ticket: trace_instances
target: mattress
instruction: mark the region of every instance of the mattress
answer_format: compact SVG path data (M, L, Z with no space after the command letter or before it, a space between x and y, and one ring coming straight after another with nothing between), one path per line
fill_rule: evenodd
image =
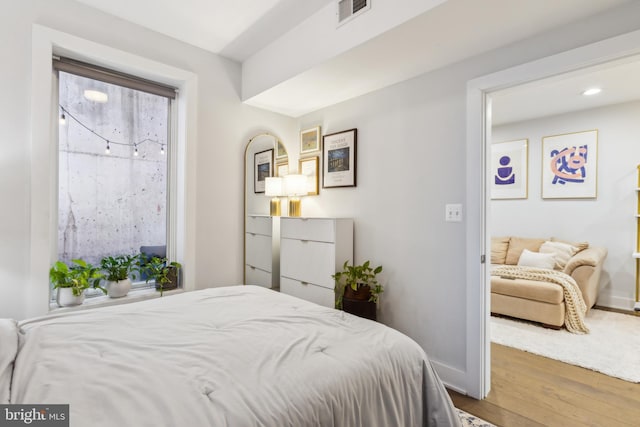
M458 426L459 419L450 399L422 349L408 337L384 325L263 288L252 286L233 286L184 293L142 302L45 316L18 322L14 329L19 347L1 345L0 360L14 357L10 394L10 403L47 404L70 404L70 426L350 426ZM4 324L3 339L11 340L11 322Z

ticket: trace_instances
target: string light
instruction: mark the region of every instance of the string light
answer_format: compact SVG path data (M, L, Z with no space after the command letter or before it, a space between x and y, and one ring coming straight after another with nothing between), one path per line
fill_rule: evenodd
M66 115L67 115L76 122L88 131L106 143L105 154L110 154L110 145L113 144L124 146L134 147L134 156L139 156L138 145L143 144L148 142L151 143L161 145L161 149L160 154L165 154L164 145L162 142L148 138L139 141L134 143L130 143L118 142L109 140L92 129L86 125L61 105L59 106L62 112L61 111L60 120L60 124L66 124Z

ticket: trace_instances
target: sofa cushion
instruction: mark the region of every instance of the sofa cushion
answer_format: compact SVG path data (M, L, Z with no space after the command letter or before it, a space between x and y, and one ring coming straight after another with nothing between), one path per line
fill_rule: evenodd
M551 237L550 241L555 242L560 242L565 243L578 248L578 250L576 253L584 250L588 248L589 248L589 243L585 241L579 242L572 242L561 239L555 237Z
M496 276L491 276L491 292L493 293L553 304L559 304L564 301L563 288L558 285L553 283L521 279L509 279Z
M509 237L491 237L491 264L505 264L506 257L510 239Z
M535 268L548 269L552 270L556 265L556 259L553 253L546 253L534 252L524 249L518 261L518 266L535 267Z
M545 241L541 246L539 250L540 253L553 254L555 258L556 264L555 269L559 270L563 270L570 259L579 251L578 247L571 245L567 243L556 241Z
M538 252L540 246L544 243L545 239L511 237L509 243L505 264L510 265L517 265L518 261L523 250L527 249L533 252Z

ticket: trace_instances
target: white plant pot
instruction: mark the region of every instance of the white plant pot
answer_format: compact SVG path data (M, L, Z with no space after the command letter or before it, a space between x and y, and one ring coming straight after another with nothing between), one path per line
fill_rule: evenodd
M57 304L61 307L73 306L82 304L85 298L84 291L78 296L73 295L72 288L58 288L57 291L56 300Z
M131 280L129 278L119 281L112 281L108 282L106 287L108 292L108 296L112 298L118 298L126 296L131 288Z

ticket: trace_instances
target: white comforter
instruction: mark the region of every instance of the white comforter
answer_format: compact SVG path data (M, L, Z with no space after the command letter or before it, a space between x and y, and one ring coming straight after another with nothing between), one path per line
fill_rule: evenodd
M143 302L43 317L20 322L16 332L20 339L11 385L11 403L47 404L70 403L71 427L110 426L217 426L296 426L458 426L459 420L449 398L421 348L411 339L383 325L262 288L250 286L237 286L191 292Z

